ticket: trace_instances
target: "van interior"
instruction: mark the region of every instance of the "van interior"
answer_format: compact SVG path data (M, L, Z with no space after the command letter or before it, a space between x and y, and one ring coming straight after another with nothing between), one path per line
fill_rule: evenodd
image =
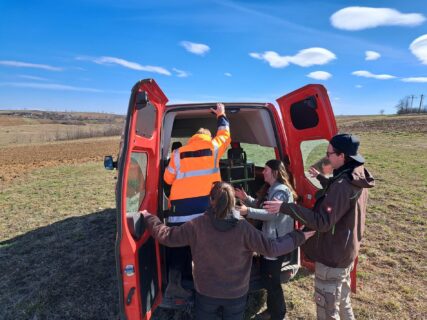
M221 177L223 181L229 182L234 186L244 188L248 194L256 198L256 193L263 186L264 182L262 171L267 160L279 158L286 163L286 158L279 144L277 128L271 110L264 104L226 104L226 111L230 124L231 138L234 149L230 147L220 160ZM200 105L184 105L168 107L164 117L163 126L162 147L163 171L166 167L171 153L171 146L177 142L184 144L200 128L208 128L214 136L216 132L216 116L208 110L216 104L202 104ZM282 266L282 282L287 281L295 275L299 266L299 251L298 249L286 256ZM168 215L167 185L161 181L161 186L159 203L161 210L158 215L165 220ZM259 273L259 257L254 256L251 278L251 290L256 290L262 288ZM167 284L167 260L163 258L164 263L162 272L163 284ZM191 278L182 284L188 287L192 287ZM251 221L255 226L261 228L260 221ZM163 247L163 257L165 258Z

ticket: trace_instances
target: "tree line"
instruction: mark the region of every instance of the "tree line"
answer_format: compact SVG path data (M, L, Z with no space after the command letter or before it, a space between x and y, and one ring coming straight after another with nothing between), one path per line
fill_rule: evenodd
M427 113L427 105L425 104L424 104L426 99L424 94L419 95L419 96L413 94L411 95L405 96L404 98L400 99L397 105L396 104L397 114L423 113Z

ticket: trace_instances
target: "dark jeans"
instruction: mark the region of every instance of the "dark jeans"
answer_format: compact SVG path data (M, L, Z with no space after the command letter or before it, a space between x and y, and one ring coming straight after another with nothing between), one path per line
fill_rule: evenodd
M275 260L268 260L264 258L261 259L261 275L262 275L265 287L267 290L267 308L271 316L271 320L281 320L285 317L286 311L286 307L283 290L282 290L280 278L281 268L282 263L284 259L284 256L280 256Z
M222 320L241 320L243 319L247 301L247 295L244 295L243 297L231 299L226 299L214 298L202 295L196 292L195 305L195 320L214 320L218 319L218 312L222 312Z

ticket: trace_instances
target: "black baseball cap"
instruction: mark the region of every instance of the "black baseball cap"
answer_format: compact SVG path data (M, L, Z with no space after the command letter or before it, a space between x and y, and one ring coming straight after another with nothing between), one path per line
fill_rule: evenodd
M337 134L339 135L335 135L330 141L330 144L336 149L358 162L363 164L365 161L364 157L358 153L358 149L360 144L359 138L357 136L349 134Z

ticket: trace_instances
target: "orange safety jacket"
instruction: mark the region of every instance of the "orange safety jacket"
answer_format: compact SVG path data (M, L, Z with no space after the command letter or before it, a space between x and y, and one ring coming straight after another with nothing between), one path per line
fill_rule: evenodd
M171 186L170 198L171 208L171 214L168 221L179 223L188 221L205 211L209 202L209 194L213 183L221 180L219 164L220 159L225 152L229 145L231 140L228 119L224 116L219 116L218 121L217 135L212 139L209 135L203 134L196 134L191 137L187 144L175 150L171 156L169 164L164 173L164 181Z

